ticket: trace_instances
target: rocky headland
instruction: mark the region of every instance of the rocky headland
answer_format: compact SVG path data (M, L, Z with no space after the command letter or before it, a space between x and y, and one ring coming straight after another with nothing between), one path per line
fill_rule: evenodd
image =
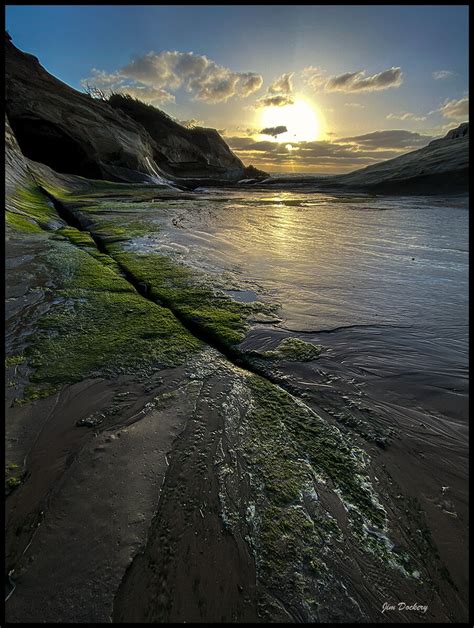
M431 195L464 194L468 193L469 175L469 123L466 122L449 131L445 137L431 141L427 146L392 159L369 166L347 174L322 177L287 178L279 176L265 180L264 184L283 187L288 185L319 190L362 192L374 194L401 195Z
M5 40L5 76L6 80L5 105L8 119L25 156L34 161L45 164L57 171L90 178L126 182L159 182L166 180L186 188L232 182L250 178L265 178L267 174L252 167L246 167L232 152L216 130L199 127L188 129L174 121L162 111L130 98L116 95L105 101L77 91L55 78L42 67L37 58L17 49L7 34Z

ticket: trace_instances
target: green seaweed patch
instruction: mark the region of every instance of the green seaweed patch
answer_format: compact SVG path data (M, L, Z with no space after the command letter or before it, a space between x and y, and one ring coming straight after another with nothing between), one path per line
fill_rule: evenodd
M117 266L109 256L101 253L93 246L83 248L72 246L67 242L58 241L53 243L51 249L45 256L47 265L55 272L55 276L59 277L63 289L61 296L77 296L77 290L98 291L109 291L131 293L135 292L132 286L117 271Z
M157 184L155 185L134 183L136 184L114 182L103 180L92 180L77 176L71 177L69 181L66 178L61 181L58 179L52 180L38 172L35 177L47 191L55 197L64 201L99 201L105 198L110 204L111 198L122 199L139 199L144 201L148 199L152 199L157 193L170 190L169 186Z
M319 473L330 479L346 501L356 507L373 526L383 528L386 522L386 513L375 500L367 478L363 474L363 463L355 449L349 445L337 428L328 424L313 411L280 388L257 376L248 377L248 383L256 402L256 407L252 414L254 423L260 432L265 429L270 437L273 431L270 447L281 438L281 425L285 427L286 437L290 438L298 452L298 458L308 460L313 468ZM274 457L274 464L280 464L280 457L276 448Z
M150 297L168 307L186 324L198 327L221 345L232 346L241 341L250 327L245 319L255 310L246 304L236 302L223 293L219 294L206 283L204 276L166 257L156 254L123 252L115 247L109 250L119 264L138 281L144 283L148 288Z
M14 230L18 232L25 233L42 233L43 231L39 225L31 220L17 213L7 210L5 214L5 221L8 226Z
M17 366L25 361L25 356L21 354L17 354L19 355L15 355L7 356L5 358L5 367L8 368L13 366Z
M38 223L40 227L47 224L52 219L58 220L58 216L52 204L36 186L20 187L15 192L12 198L13 203L29 217L34 219Z
M159 230L156 224L144 220L130 219L125 218L121 220L120 225L115 224L110 220L101 220L95 221L92 229L95 235L101 238L105 243L109 243L125 241L131 238L148 235Z
M249 507L247 521L250 527L249 542L255 551L258 579L271 589L278 590L288 602L300 607L304 599L314 611L313 603L315 581L327 582L331 576L323 559L325 552L343 537L336 521L323 509L314 488L317 475L304 450L287 427L292 418L306 413L291 396L258 376L247 376L246 380L252 395L252 403L243 434L243 453L248 465L252 493L255 503Z
M169 310L152 303L139 295L125 279L84 251L67 243L55 242L57 250L47 256L52 268L56 265L58 273L62 280L62 287L56 291L55 301L48 312L41 317L38 323L38 330L25 351L28 364L34 371L30 378L30 385L25 388L23 402L29 402L51 394L65 385L93 376L115 376L121 373L147 374L164 367L176 366L184 362L190 353L199 350L203 344L185 330Z
M67 238L72 244L81 248L90 249L97 249L96 245L92 237L88 232L77 229L77 228L68 226L58 229L55 233L60 236Z
M25 473L18 464L9 462L5 466L5 492L7 495L13 491L16 488L21 485L25 475Z
M251 354L266 359L279 359L289 361L309 362L318 358L322 350L322 346L312 344L304 341L298 338L289 337L282 340L279 344L276 349L260 352L256 351Z

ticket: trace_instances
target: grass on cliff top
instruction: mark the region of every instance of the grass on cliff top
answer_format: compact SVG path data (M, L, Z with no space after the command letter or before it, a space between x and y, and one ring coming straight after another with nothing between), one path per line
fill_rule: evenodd
M165 367L176 366L184 362L187 356L201 347L201 342L189 334L169 310L160 307L146 300L137 293L124 278L85 251L64 242L54 242L53 247L46 260L53 271L61 277L62 286L56 293L54 303L49 311L40 318L37 329L25 354L28 364L34 371L30 378L31 384L25 391L24 402L50 394L63 386L91 376L114 376L126 372L138 374Z

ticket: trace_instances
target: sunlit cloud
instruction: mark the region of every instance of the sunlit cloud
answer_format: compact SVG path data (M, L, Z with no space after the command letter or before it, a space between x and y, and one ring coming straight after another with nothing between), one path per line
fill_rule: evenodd
M382 131L378 131L362 135L342 138L336 140L339 142L355 144L359 146L368 147L375 149L383 148L400 149L413 149L418 148L427 144L434 138L430 136L405 130L386 130Z
M295 73L284 73L269 85L266 95L255 103L255 108L264 107L279 107L294 104L294 100L292 96L293 90L292 78Z
M365 71L361 70L327 77L324 70L310 66L302 70L302 77L305 83L316 90L323 90L327 92L369 92L385 90L390 88L399 87L403 81L403 74L400 67L393 67L373 75L367 76Z
M418 116L412 113L408 112L404 112L402 113L389 113L386 117L386 119L391 120L399 120L406 121L404 120L419 121L424 121L428 118L425 116Z
M249 137L225 137L229 145L237 154L240 158L270 169L283 169L290 164L304 171L315 172L319 171L336 172L348 171L395 157L428 144L434 137L401 130L379 131L363 135L334 139L330 141L293 142L289 144L279 143L272 141L256 141Z
M365 107L365 105L357 102L347 102L349 103L344 103L345 106L353 108L364 109Z
M457 100L456 99L445 102L445 103L439 110L444 117L448 118L461 120L468 119L469 115L469 98L470 97L466 96Z
M204 55L199 55L192 52L163 51L159 53L151 52L133 59L130 63L113 73L93 69L90 77L82 80L81 84L85 87L89 84L102 89L129 93L133 95L142 94L144 100L151 102L174 102L174 95L169 93L183 87L192 94L194 99L210 103L226 102L230 98L237 96L246 98L260 89L263 83L263 76L253 72L236 72L215 62Z

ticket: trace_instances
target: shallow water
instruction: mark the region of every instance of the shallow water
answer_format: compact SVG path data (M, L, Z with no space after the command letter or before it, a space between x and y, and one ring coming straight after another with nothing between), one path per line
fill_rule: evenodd
M252 294L279 304L280 327L298 333L332 332L317 338L330 347L351 374L363 378L384 378L393 382L393 395L401 394L405 403L425 402L426 409L458 414L466 418L468 328L468 197L443 198L348 196L282 191L242 190L201 191L196 200L176 201L157 211L162 228L157 234L134 240L133 248L165 253L224 279L235 299L247 301Z

